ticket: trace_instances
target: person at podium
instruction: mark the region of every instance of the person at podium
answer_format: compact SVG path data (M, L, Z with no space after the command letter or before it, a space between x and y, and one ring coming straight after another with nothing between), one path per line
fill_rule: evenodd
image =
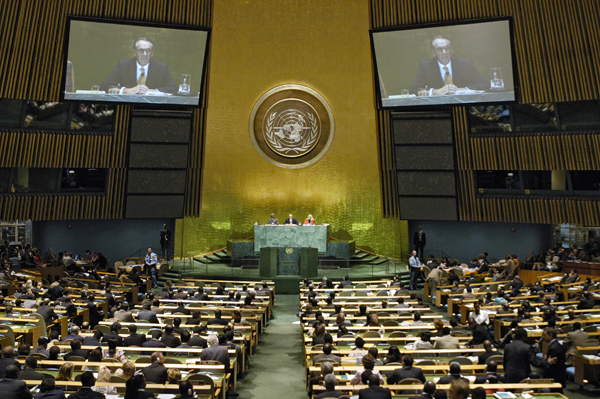
M276 218L274 213L271 213L270 218L268 220L267 225L278 225L278 219Z
M288 217L284 222L284 225L298 225L298 221L292 216L294 215L290 213Z
M151 59L154 54L152 41L146 38L138 38L133 45L133 57L128 59L119 61L109 77L103 83L99 89L107 92L110 87L115 87L120 86L118 94L126 94L145 95L158 92L167 93L175 93L176 89L176 84L171 75L168 64Z
M304 223L304 225L315 225L315 220L311 214L309 214L305 220Z
M427 88L429 96L446 95L453 95L458 90L468 89L473 90L485 90L489 85L477 69L471 60L462 58L454 57L452 44L450 40L443 36L435 36L430 43L433 57L420 63L418 69L417 73L409 89L410 94L417 94L419 88Z

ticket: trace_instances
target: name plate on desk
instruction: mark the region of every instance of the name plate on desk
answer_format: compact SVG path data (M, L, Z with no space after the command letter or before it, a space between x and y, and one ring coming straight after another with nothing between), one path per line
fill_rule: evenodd
M254 234L254 248L255 252L259 252L262 247L288 247L311 248L317 248L319 253L325 253L327 249L328 226L265 226L255 225Z

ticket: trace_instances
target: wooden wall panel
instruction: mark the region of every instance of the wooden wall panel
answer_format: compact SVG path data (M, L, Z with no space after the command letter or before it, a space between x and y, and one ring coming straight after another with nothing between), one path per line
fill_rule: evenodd
M510 16L514 18L514 36L521 103L559 102L596 99L600 98L600 52L590 50L600 47L600 3L596 0L460 0L453 1L427 0L417 2L410 0L371 0L371 28L379 28L489 17ZM571 133L549 132L532 135L502 135L479 137L470 136L468 132L467 109L463 107L452 108L453 115L458 171L459 218L463 220L484 221L504 221L542 223L568 223L598 225L600 201L596 199L534 198L478 198L475 177L475 170L600 170L600 158L597 154L600 143L600 135L594 131ZM385 178L386 148L380 147L382 169L382 192L389 197L383 201L389 203L399 195ZM387 133L384 122L379 124L380 142L384 142ZM386 110L379 114L379 121L386 120Z
M125 0L58 0L42 2L35 0L5 0L0 3L0 77L0 98L30 99L44 101L58 101L61 81L64 74L64 37L68 15L207 27L211 26L213 0L140 0L133 4ZM0 135L0 167L34 167L38 168L89 167L108 169L106 195L81 194L51 195L15 194L0 196L0 212L3 220L27 219L40 220L123 218L126 177L126 159L132 106L117 106L115 117L115 134L103 134L57 133L18 129L4 130ZM202 150L204 122L204 108L195 110L192 137L193 155L188 176L186 215L198 215L201 201ZM206 93L202 101L206 105Z

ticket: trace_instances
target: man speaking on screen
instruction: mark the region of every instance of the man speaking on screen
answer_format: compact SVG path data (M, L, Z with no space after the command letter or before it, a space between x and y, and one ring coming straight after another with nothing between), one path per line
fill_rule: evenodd
M427 95L449 95L456 94L457 90L484 90L489 87L489 82L486 81L476 68L472 61L464 58L452 57L453 49L451 41L447 38L443 36L435 36L431 42L431 46L433 54L433 58L420 63L417 73L409 89L411 94L416 94L420 88L429 90Z
M154 56L153 44L148 38L138 38L133 45L133 58L118 61L116 66L110 75L101 86L100 90L108 91L111 87L119 87L119 94L142 95L154 95L162 93L174 93L176 90L176 84L171 75L168 65L165 63L157 61L151 58Z

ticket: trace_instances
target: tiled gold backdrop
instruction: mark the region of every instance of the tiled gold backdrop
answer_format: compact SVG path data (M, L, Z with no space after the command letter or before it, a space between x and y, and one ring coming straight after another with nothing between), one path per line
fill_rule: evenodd
M176 255L184 256L206 252L226 245L227 238L245 238L253 235L253 222L265 223L272 211L282 221L290 212L302 220L311 212L319 223L330 222L332 235L341 238L354 237L358 246L370 248L378 253L396 257L400 255L400 223L396 219L382 219L377 148L376 113L369 39L369 1L273 0L220 0L214 4L202 198L202 213L200 218L187 218L177 224ZM333 111L336 127L334 140L327 154L316 164L297 170L279 168L265 161L251 144L248 127L251 110L260 96L270 89L281 84L302 84L319 92L329 103Z

